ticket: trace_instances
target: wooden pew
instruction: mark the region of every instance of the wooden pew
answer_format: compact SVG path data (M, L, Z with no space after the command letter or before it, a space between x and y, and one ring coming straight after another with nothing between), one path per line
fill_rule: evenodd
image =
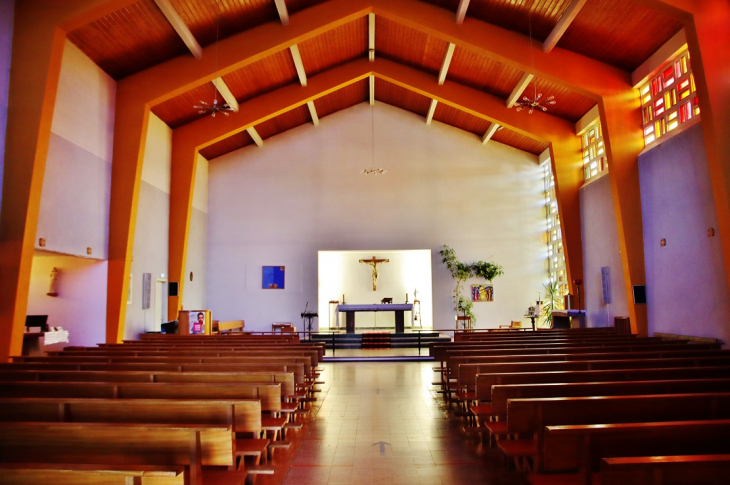
M458 369L457 381L459 387L475 389L477 374L494 373L510 373L536 372L595 370L657 368L730 366L730 356L711 357L659 358L651 358L643 359L639 358L610 360L585 360L562 362L495 363L477 364L459 364Z
M271 364L249 363L227 364L175 364L139 362L102 364L93 363L89 364L59 363L51 361L38 363L0 363L0 372L22 370L55 371L134 371L179 372L276 372L292 373L296 384L304 383L304 369L303 364Z
M722 455L694 455L606 458L602 460L600 471L600 485L723 485L727 484L730 473L730 454Z
M243 332L245 325L244 320L236 320L232 321L226 321L218 323L218 333L231 332L236 332L234 331Z
M619 381L633 381L692 379L721 379L730 378L730 366L710 366L704 367L658 368L573 371L534 372L514 373L478 374L477 379L477 399L481 402L489 402L492 398L492 387L497 385L524 384L573 383Z
M553 474L533 474L527 478L532 485L550 485L555 484L566 485L590 483L592 472L598 472L602 458L643 456L654 455L662 456L692 454L726 454L730 452L730 420L705 420L695 421L644 423L628 423L593 425L548 426L545 432L545 442L543 458L544 470Z
M284 365L293 364L303 364L305 380L312 372L311 359L307 357L273 356L245 357L206 357L184 356L171 357L165 356L154 357L104 356L70 356L68 357L12 357L14 363L51 363L60 365L67 364L94 364L117 363L127 363L131 364L144 363L177 364L181 365L190 364L278 364Z
M83 484L106 485L152 484L157 485L185 485L184 466L124 465L105 466L101 465L26 463L0 463L0 485L74 485Z
M126 356L133 357L175 357L179 356L202 357L264 357L268 356L283 357L309 357L312 366L316 367L319 362L319 354L317 349L266 349L260 350L256 349L218 350L214 348L198 350L186 349L138 350L128 350L121 348L117 350L110 350L98 348L92 348L85 351L62 351L49 353L49 356L62 358L69 357L103 356L116 357ZM18 361L24 361L21 357Z
M498 445L507 456L516 460L528 457L533 460L535 471L539 473L542 469L540 458L544 451L544 430L546 426L581 424L631 423L640 422L699 420L712 419L730 419L730 393L700 393L696 394L678 394L576 397L526 399L513 399L508 401L507 422L507 434L512 435L527 436L526 438L509 440L499 440Z
M262 430L261 405L259 400L179 400L157 399L130 399L126 400L110 399L36 398L0 398L0 422L62 422L85 423L127 423L150 424L160 423L222 425L231 426L236 434L236 452L239 457L254 456L254 467L249 467L248 472L255 474L273 474L273 469L259 466L261 457L266 460L270 440L261 438ZM242 469L243 461L238 468Z
M176 425L110 424L88 423L82 426L72 423L32 423L0 423L0 460L4 463L71 463L115 466L124 465L184 465L191 485L214 485L242 484L247 476L246 472L206 468L202 466L233 468L235 443L231 426L193 425Z
M184 383L118 383L96 382L9 382L0 382L0 397L57 397L80 398L139 399L260 399L262 411L279 413L281 409L281 384L272 384L242 383L238 384L222 383L198 383L194 386Z

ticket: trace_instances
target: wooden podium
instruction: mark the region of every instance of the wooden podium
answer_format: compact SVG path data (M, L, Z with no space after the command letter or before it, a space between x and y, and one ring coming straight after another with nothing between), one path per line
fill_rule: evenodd
M192 335L193 333L191 330L195 322L197 322L199 312L204 314L204 331L196 334L201 335L211 335L212 319L212 310L180 310L178 316L178 334L183 335Z

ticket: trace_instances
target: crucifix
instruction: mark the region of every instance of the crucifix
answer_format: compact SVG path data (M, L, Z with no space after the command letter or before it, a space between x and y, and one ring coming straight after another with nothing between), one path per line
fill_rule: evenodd
M367 264L372 266L373 291L376 291L377 287L378 272L377 265L380 263L388 263L390 259L377 259L374 255L371 259L360 259L359 262Z

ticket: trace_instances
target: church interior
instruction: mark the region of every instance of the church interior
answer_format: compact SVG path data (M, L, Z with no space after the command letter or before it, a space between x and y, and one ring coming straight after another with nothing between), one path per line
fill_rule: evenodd
M1 483L39 483L54 475L62 483L383 483L605 483L695 483L701 468L713 484L730 466L720 435L730 423L729 368L724 346L730 337L730 4L725 0L53 0L0 0L0 410L0 469L12 471ZM688 429L656 428L652 455L693 456L654 463L624 445L625 454L599 456L601 444L570 462L567 440L611 440L577 427L593 424L681 421L669 408L685 408ZM103 441L112 455L128 434L100 430L111 423L154 435L179 451L173 460L151 445L137 457L80 462L70 435ZM22 457L57 450L56 459L24 467ZM685 437L685 448L658 447L662 434ZM624 442L641 443L647 431L626 427ZM550 371L562 374L557 381L517 378ZM162 430L166 405L180 427ZM132 377L167 390L135 389ZM129 399L127 412L100 402ZM43 439L68 444L69 451L44 447ZM205 421L190 402L208 402ZM84 399L98 400L97 416L85 408ZM587 404L588 396L604 396L606 404ZM634 407L630 417L612 410ZM559 382L563 394L547 394Z

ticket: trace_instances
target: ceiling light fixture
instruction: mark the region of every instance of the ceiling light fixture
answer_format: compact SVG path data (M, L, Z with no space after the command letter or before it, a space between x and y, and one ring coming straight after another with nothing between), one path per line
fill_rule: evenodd
M555 97L551 95L544 98L542 93L537 94L536 87L536 82L534 56L534 50L532 42L531 25L531 10L534 5L534 0L532 5L528 10L528 29L530 44L530 51L531 55L533 79L532 83L534 88L533 97L523 96L522 100L515 103L516 111L518 112L527 108L530 115L536 108L542 110L543 112L547 111L547 106L556 104Z
M371 140L372 144L371 155L371 168L363 169L361 173L367 175L379 175L387 173L387 170L380 168L372 168L375 164L374 165L375 151L375 143L374 120L374 101L371 107Z
M214 101L210 104L205 101L201 100L199 105L192 106L198 110L198 114L205 115L209 114L214 118L218 112L228 116L230 111L231 112L235 110L223 101L219 105L219 100L217 99L218 91L215 83L211 83L213 87L214 95ZM218 54L219 34L220 10L218 0L216 0L216 9L217 13L216 22L215 62L215 69L217 74L218 68Z
M370 168L368 169L363 169L361 173L363 174L370 175L378 175L386 173L388 171L381 168Z

